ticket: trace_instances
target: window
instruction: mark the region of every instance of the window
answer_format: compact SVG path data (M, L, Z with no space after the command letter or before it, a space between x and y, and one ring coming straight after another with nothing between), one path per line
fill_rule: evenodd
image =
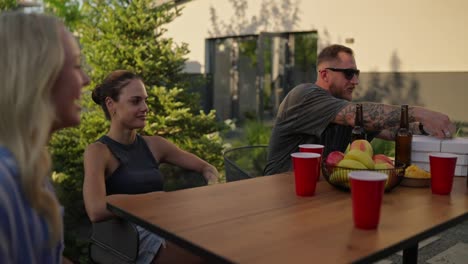
M207 59L206 68L209 79L210 107L216 109L219 118L223 120L228 119L234 119L241 121L251 118L261 120L274 118L280 103L288 92L295 86L304 82L315 82L316 74L317 36L316 32L303 32L269 33L265 32L258 35L235 36L220 38L206 39Z

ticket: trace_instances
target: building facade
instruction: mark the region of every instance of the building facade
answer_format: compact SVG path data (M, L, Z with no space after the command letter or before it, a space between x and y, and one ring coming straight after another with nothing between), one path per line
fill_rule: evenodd
M417 0L410 1L402 0L387 1L359 0L351 2L343 0L318 1L314 0L194 0L181 2L182 15L169 25L167 34L177 42L187 42L191 51L186 66L186 72L196 74L207 74L211 83L206 95L209 107L216 109L221 119L233 118L240 119L250 116L272 117L279 102L290 89L301 82L313 82L316 77L315 63L316 55L324 46L335 43L351 47L355 52L358 67L362 72L355 99L398 104L406 103L423 106L446 113L455 121L468 122L468 107L465 102L468 97L468 36L466 28L468 17L464 14L468 7L468 1L460 0L433 1Z

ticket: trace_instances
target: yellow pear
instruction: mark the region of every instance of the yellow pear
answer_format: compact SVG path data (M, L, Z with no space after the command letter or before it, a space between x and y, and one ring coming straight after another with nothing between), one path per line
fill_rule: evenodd
M349 152L350 148L351 143L350 145L349 143L345 151L345 154Z
M354 140L351 144L349 148L349 151L354 150L360 150L366 153L372 158L373 154L373 149L371 144L366 140L361 139L359 140Z
M375 163L374 169L384 169L389 170L387 169L392 169L394 168L393 165L386 163Z
M340 161L337 166L339 167L355 169L367 169L367 167L365 165L358 161L351 159L344 159Z
M368 169L374 169L374 161L371 159L373 158L363 151L356 149L352 149L345 155L344 160L352 160L357 161L361 163Z

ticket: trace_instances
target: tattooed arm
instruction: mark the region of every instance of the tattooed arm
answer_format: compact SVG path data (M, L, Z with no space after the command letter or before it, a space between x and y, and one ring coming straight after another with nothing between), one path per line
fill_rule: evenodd
M400 121L400 111L399 107L391 105L380 104L372 103L366 103L362 103L363 107L363 116L364 126L366 130L371 131L381 131L385 129L398 126ZM356 107L354 103L350 103L339 112L336 116L334 122L341 125L354 126L354 123ZM415 121L410 118L410 122Z
M376 137L381 139L388 140L394 140L397 132L399 128L399 126L395 127L393 127L382 130ZM410 131L411 131L413 135L420 135L422 134L419 128L419 122L414 122L409 124Z
M400 122L400 106L389 105L376 103L363 102L363 112L364 126L367 131L381 131L379 138L389 139L393 139ZM433 136L440 138L451 137L445 135L443 131L449 131L451 136L455 131L455 126L450 120L447 115L420 107L414 107L412 105L409 109L409 123L419 122L423 123L426 131ZM341 125L354 126L355 113L356 108L354 103L350 103L340 111L336 116L333 122ZM415 132L420 130L413 128L410 130Z

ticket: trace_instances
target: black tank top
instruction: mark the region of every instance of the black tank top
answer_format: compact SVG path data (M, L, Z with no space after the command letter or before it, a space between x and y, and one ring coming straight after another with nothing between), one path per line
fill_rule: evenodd
M114 140L107 136L102 136L98 141L106 145L114 156L120 163L119 167L105 180L106 186L106 195L117 194L138 194L163 190L163 177L159 169L159 164L154 158L144 139L139 135L137 134L135 141L131 144L127 145L122 144Z

